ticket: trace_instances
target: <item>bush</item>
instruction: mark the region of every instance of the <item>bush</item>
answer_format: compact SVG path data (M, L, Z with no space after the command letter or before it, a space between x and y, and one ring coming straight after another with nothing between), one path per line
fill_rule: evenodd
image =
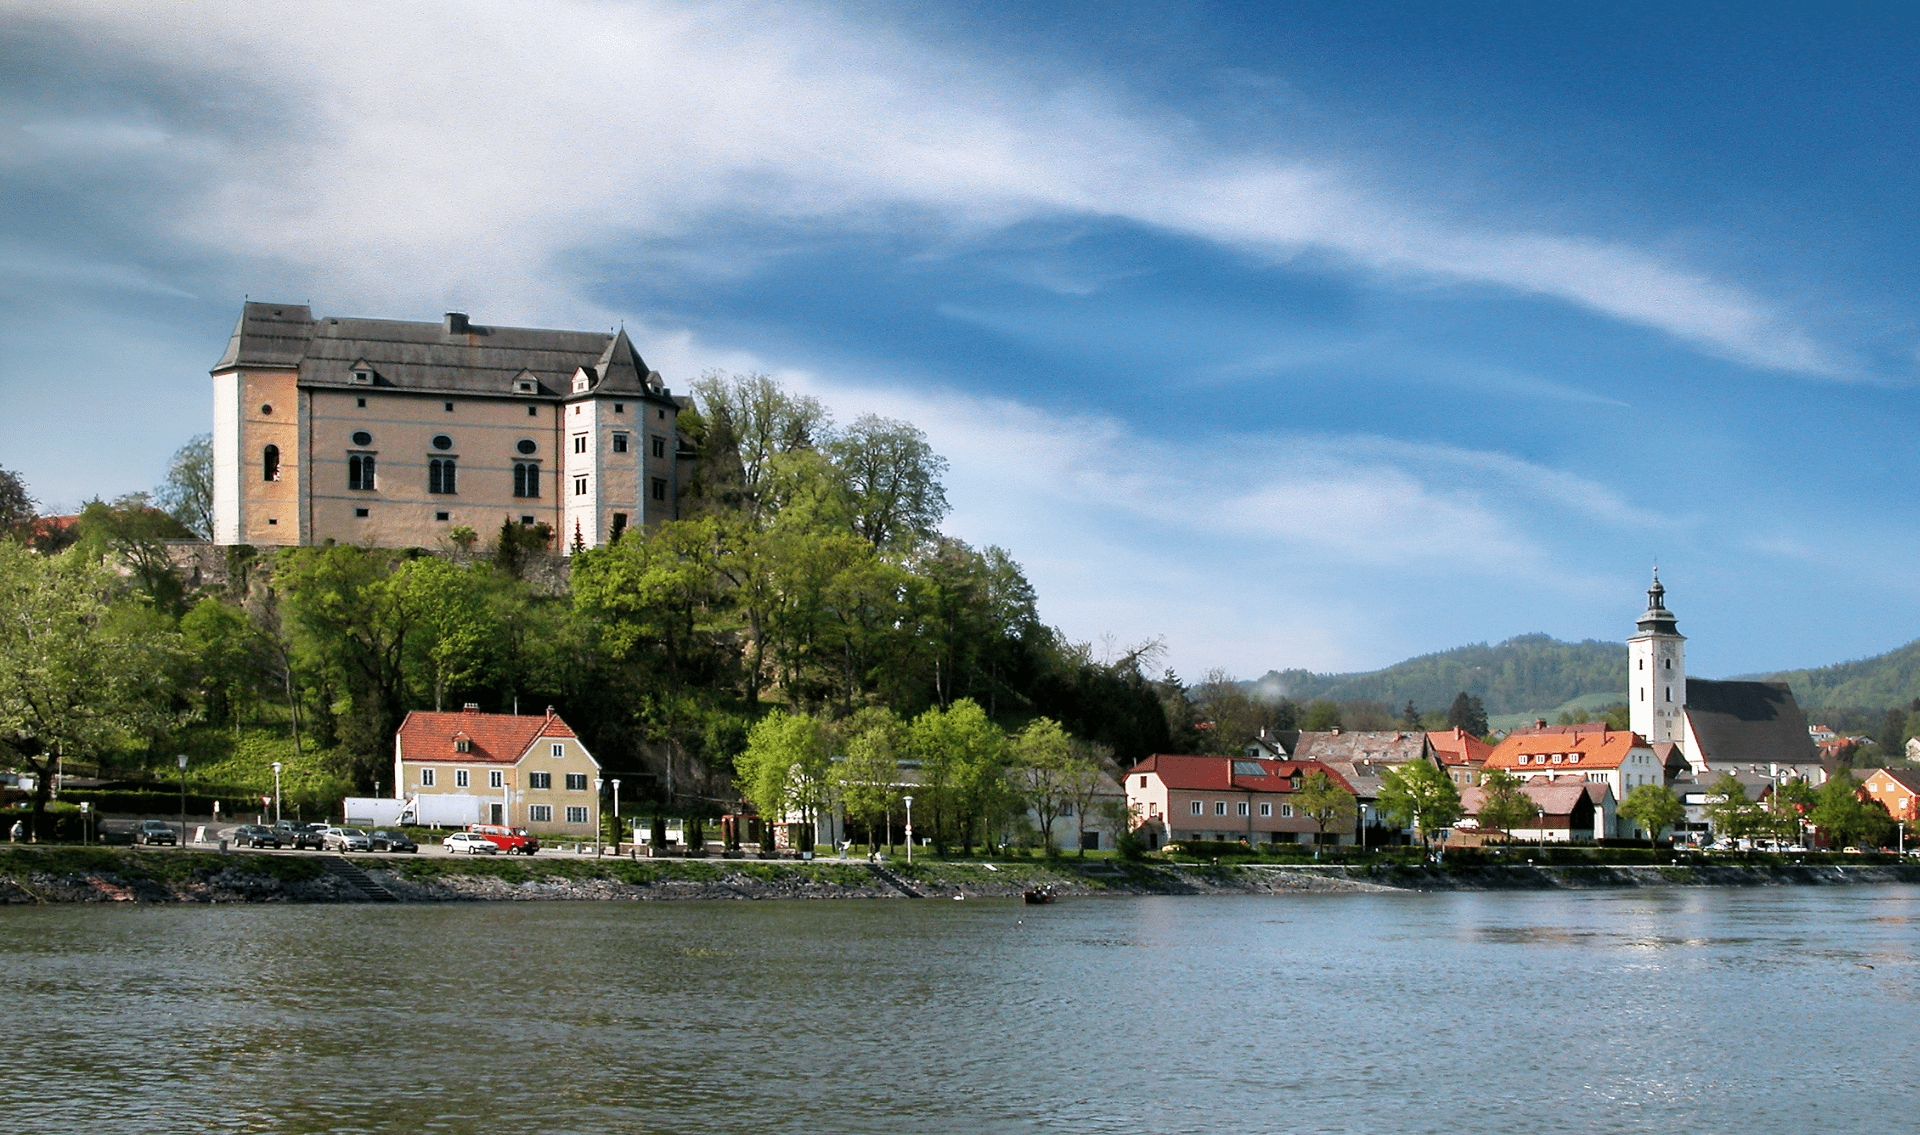
M1116 841L1116 849L1121 858L1131 861L1138 861L1145 858L1147 849L1144 840L1129 831L1119 836Z

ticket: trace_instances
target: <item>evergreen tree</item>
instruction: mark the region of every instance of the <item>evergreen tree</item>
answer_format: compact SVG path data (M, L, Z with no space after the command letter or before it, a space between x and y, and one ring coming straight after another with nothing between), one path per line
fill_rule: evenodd
M1489 733L1490 729L1484 704L1478 696L1462 691L1456 697L1448 709L1447 716L1448 724L1475 736L1484 737Z

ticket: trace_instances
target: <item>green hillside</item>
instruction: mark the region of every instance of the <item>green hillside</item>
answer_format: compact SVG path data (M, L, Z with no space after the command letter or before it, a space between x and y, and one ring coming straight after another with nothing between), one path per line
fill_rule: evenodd
M1271 671L1253 685L1302 702L1324 697L1335 701L1374 700L1397 709L1410 700L1423 710L1446 708L1461 691L1480 697L1490 715L1550 715L1574 700L1623 702L1627 683L1627 651L1624 643L1589 640L1576 643L1562 642L1544 634L1521 635L1495 645L1475 644L1410 659L1371 673L1317 674L1303 670Z
M1885 654L1825 667L1747 676L1789 682L1802 709L1857 708L1881 708L1907 705L1920 695L1920 639Z

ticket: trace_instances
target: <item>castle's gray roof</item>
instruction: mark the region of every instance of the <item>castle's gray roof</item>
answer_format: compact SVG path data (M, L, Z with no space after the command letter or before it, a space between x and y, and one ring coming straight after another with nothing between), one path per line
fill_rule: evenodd
M628 393L640 398L668 397L623 330L609 333L484 326L470 323L464 315L451 314L438 323L338 317L313 318L308 306L248 302L215 371L254 367L297 368L301 386L353 386L355 370L372 371L375 386L429 392L529 397L515 388L516 379L536 381L539 397L568 397L575 373L584 367L593 380L593 393Z
M1806 765L1819 763L1818 751L1809 737L1807 721L1785 682L1729 681L1688 678L1686 690L1686 714L1701 751L1689 755L1716 772L1731 764L1756 765L1781 764Z

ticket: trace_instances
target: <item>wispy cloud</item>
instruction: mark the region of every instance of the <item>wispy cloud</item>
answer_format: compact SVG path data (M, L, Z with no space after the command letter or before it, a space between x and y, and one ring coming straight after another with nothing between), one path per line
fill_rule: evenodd
M277 141L256 139L209 166L204 198L187 203L177 231L203 244L246 245L338 291L419 302L422 283L527 310L577 309L580 296L551 281L556 256L623 232L684 233L719 214L830 218L844 225L989 228L1043 215L1115 216L1274 256L1312 249L1385 282L1466 284L1550 297L1754 366L1829 378L1858 377L1861 366L1743 287L1636 247L1579 234L1512 230L1494 221L1443 217L1373 190L1336 155L1222 152L1080 75L1018 75L807 6L563 0L535 7L495 0L422 6L317 3L295 24L272 8L224 3L169 5L132 18L116 0L43 0L11 7L74 22L163 66L202 67L210 52L250 61L235 83L301 93L310 117ZM187 125L98 126L69 123L60 137L124 148L179 143Z

